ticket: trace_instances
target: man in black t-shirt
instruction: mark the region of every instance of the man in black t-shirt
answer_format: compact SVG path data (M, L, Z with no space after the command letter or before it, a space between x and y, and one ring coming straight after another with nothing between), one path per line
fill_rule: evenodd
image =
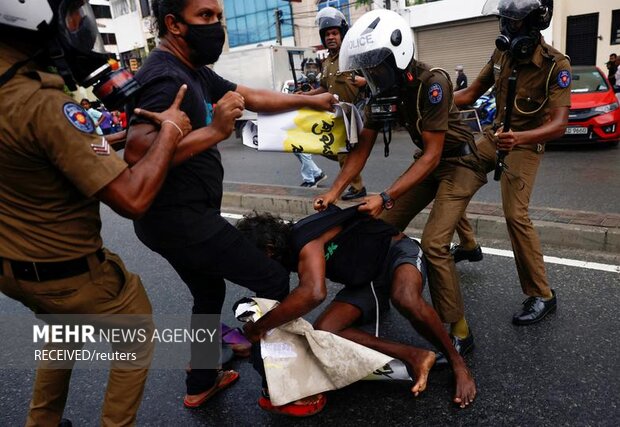
M217 0L159 0L153 3L161 44L149 56L135 77L141 83L141 90L133 106L152 111L161 111L169 105L181 83L189 85L181 107L191 119L193 131L178 144L167 179L150 209L144 217L134 222L136 233L143 243L166 258L188 286L194 299L193 314L220 314L225 296L225 278L255 292L259 296L283 301L269 320L272 328L298 317L308 304L303 294L293 294L287 298L289 281L288 272L259 251L220 215L224 171L216 145L230 136L236 118L240 117L244 108L262 112L275 112L307 107L328 110L338 101L329 94L304 97L252 89L229 82L204 66L214 63L220 55L225 36L221 23L222 10ZM239 375L233 371L222 372L200 365L203 345L192 343L191 369L187 376L187 393L184 402L187 407L199 406L219 390L234 382ZM132 117L130 123L125 154L126 161L132 165L144 155L152 143L157 129L153 123ZM261 337L252 336L255 342Z
M247 215L236 224L237 228L261 250L290 270L298 273L299 285L294 292L305 291L313 296L317 307L326 296L326 277L345 286L315 322L315 329L325 330L403 361L413 371L416 381L412 389L415 396L425 390L428 373L435 362L434 352L378 337L378 317L389 307L389 300L421 335L447 355L455 374L456 390L452 401L464 408L475 399L476 392L475 383L462 357L453 345L437 313L423 298L422 291L426 280L426 261L419 244L385 222L358 211L358 205L343 210L331 204L327 209L302 219L292 226L281 219L267 213ZM376 323L376 336L357 328L360 323ZM261 328L261 318L250 327ZM270 401L263 401L260 406L269 408Z

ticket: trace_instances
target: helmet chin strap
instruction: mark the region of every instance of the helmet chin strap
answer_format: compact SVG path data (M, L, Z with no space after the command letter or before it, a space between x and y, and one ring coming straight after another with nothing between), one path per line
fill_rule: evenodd
M1 75L0 76L0 87L4 85L14 77L19 69L39 56L42 55L45 51L44 49L40 49L31 56L24 60L18 62L14 64Z
M47 52L49 57L57 71L63 79L65 83L70 91L75 91L77 88L74 78L69 65L66 59L64 51L59 41L54 37L47 42Z

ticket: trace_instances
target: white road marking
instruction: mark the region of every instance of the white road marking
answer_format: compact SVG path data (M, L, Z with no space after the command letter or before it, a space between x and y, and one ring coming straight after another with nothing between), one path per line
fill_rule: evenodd
M615 265L605 264L557 257L551 256L544 256L544 262L552 264L556 264L574 267L588 269L611 272L620 273L620 265ZM506 250L484 247L482 247L483 253L493 255L514 258L514 253L510 250ZM237 220L242 218L243 215L228 213L222 213L221 216L223 217ZM419 240L419 236L415 238Z
M620 266L576 260L551 256L544 256L544 260L546 263L563 265L581 268L620 273ZM482 248L483 253L488 254L507 257L514 258L513 251L505 250L483 247Z

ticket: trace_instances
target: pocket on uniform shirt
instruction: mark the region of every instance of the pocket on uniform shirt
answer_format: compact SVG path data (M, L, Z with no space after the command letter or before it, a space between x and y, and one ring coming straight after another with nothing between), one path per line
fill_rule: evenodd
M518 113L528 115L538 114L546 102L547 98L544 93L531 93L526 90L520 90L515 99L515 109Z

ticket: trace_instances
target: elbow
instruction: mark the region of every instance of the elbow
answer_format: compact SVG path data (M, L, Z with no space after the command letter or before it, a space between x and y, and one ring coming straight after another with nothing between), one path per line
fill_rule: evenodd
M327 296L327 292L325 287L321 287L316 289L309 293L308 297L308 301L312 304L313 308L318 306L325 301L325 300Z
M113 206L113 209L120 215L131 220L137 220L143 217L146 213L151 205L140 198L127 198L120 203L116 203L116 206Z
M137 201L138 202L130 203L126 210L127 215L124 215L128 218L132 220L137 220L143 217L146 213L150 207L150 203L146 203Z

